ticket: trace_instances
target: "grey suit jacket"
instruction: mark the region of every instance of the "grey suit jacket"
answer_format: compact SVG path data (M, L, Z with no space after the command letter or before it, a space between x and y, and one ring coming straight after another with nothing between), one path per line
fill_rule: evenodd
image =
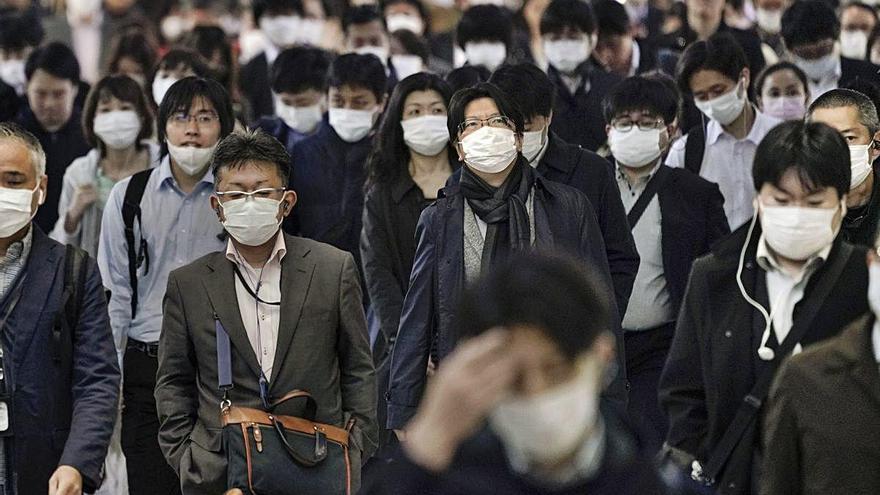
M232 346L232 367L234 387L228 392L232 404L261 409L258 382L259 365L241 320L235 289L233 265L222 252L215 252L170 273L164 304L163 329L159 344L159 359L155 394L160 422L159 444L168 462L180 475L183 494L218 494L226 490L226 460L222 450L216 351L215 314L229 334ZM281 293L282 308L274 367L270 379L269 397L271 401L294 389L309 391L318 404L316 421L343 427L351 416L357 420L352 437L352 466L360 466L360 458L367 460L376 448L378 432L376 418L377 392L357 269L350 254L323 243L285 235L287 252L282 260ZM299 415L301 410L284 412Z

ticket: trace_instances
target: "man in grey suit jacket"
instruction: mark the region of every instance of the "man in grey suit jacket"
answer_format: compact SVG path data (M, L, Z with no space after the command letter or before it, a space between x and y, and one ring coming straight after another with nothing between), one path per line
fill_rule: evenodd
M282 234L278 226L296 204L296 192L283 188L288 182L289 157L283 145L271 137L258 131L254 133L232 134L219 143L213 159L216 192L211 201L230 238L226 252L213 253L171 273L165 298L163 328L159 346L159 366L155 393L160 420L159 443L167 460L180 477L183 494L218 494L227 490L225 453L222 448L215 326L215 318L223 324L231 339L233 387L227 394L233 405L260 409L294 389L307 390L317 402L316 421L344 427L352 417L355 421L352 436L352 467L357 467L372 454L377 442L376 388L357 271L351 255L325 244ZM358 489L359 469L352 469L353 493ZM284 412L301 417L302 410Z

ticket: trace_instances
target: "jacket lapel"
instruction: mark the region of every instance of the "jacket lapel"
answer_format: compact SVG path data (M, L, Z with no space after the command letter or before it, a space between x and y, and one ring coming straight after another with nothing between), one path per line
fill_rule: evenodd
M49 295L56 291L60 295L62 288L56 284L63 284L63 274L59 276L60 264L63 260L63 247L49 239L36 225L32 223L33 235L31 247L23 274L26 278L19 301L14 309L16 325L14 339L13 359L15 371L19 369L37 330L38 325L43 319L42 314L48 310L63 311L63 308L54 307L48 299ZM51 325L52 321L45 323Z
M315 264L308 256L310 250L302 245L296 238L285 235L285 242L287 253L282 260L281 281L281 314L278 331L274 364L270 381L270 387L275 383L276 379L284 365L303 309L315 268Z

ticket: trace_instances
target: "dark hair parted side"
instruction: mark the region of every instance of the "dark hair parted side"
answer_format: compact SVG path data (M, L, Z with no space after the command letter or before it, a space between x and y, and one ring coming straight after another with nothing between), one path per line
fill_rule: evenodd
M591 348L597 337L611 328L611 314L608 292L599 281L593 268L567 257L533 253L516 254L482 277L465 291L461 298L457 317L458 339L476 336L496 327L510 327L524 325L536 327L558 346L559 351L572 361Z
M489 82L495 85L510 97L519 107L525 119L530 119L536 116L550 116L554 107L556 94L555 86L546 73L530 62L513 65L506 65L499 68L490 77Z
M662 118L666 125L672 124L677 115L679 104L677 97L664 83L658 80L639 76L632 76L623 80L613 87L605 96L602 106L604 119L609 124L619 115L633 111L643 111Z
M254 0L252 3L252 10L254 23L258 24L261 17L265 15L271 16L287 12L294 12L302 17L306 14L301 0Z
M593 3L593 11L595 15L598 27L598 33L599 37L617 35L621 36L630 34L630 21L629 16L624 5L616 0L598 0Z
M168 153L165 128L172 115L178 112L188 113L191 107L197 98L204 98L212 105L219 118L221 130L220 139L224 138L234 130L234 115L231 101L229 95L220 83L214 80L197 77L186 77L175 83L170 87L159 107L157 125L157 137L161 145L161 152L163 156Z
M78 86L80 80L80 66L73 51L65 44L58 42L52 42L36 49L28 56L25 66L25 71L26 77L29 81L37 70L42 70L54 77L67 80Z
M516 134L522 134L524 130L524 118L518 106L513 103L512 99L494 84L487 82L483 82L457 92L453 96L449 105L448 118L448 127L450 135L450 141L454 143L458 141L458 127L466 119L465 109L472 101L482 98L489 98L493 100L500 113L513 121Z
M780 35L788 49L828 39L836 40L839 36L840 28L839 20L832 7L823 0L799 0L791 4L785 11L782 18Z
M215 187L219 182L221 172L227 169L236 169L253 162L270 163L276 166L283 185L287 187L290 177L290 164L291 158L284 145L272 136L259 129L231 133L222 139L215 150L212 159L212 172L214 177Z
M137 137L135 146L139 149L143 149L142 140L148 139L152 136L153 126L153 114L148 104L143 91L136 81L127 76L107 76L98 81L92 88L87 96L83 111L82 124L84 137L87 143L93 148L99 148L102 157L106 154L106 149L94 132L94 121L99 103L114 98L132 104L136 113L140 116L142 128Z
M297 93L310 89L323 93L327 91L328 75L332 56L327 52L321 49L313 47L294 47L283 50L274 61L270 73L270 80L272 91L276 93L286 92Z
M457 45L463 49L468 42L503 42L509 51L512 44L513 24L511 12L505 8L494 5L485 4L470 7L462 16L456 28L455 37Z
M124 58L129 58L133 60L142 68L145 79L153 69L156 63L158 49L154 40L144 32L140 30L130 29L119 36L114 40L111 52L110 60L108 68L110 73L115 75L119 70L119 63Z
M859 117L859 121L871 135L875 134L880 128L880 120L878 120L878 112L872 100L865 95L855 90L839 88L827 92L819 96L810 106L807 113L807 119L809 120L816 109L825 109L847 107L851 107L856 109Z
M729 33L721 32L713 35L706 40L693 43L684 50L676 66L676 80L681 92L685 94L691 94L690 81L694 74L701 70L710 70L720 73L734 81L738 80L743 69L748 67L748 61L742 47Z
M361 25L376 21L381 23L384 29L385 25L384 18L376 7L372 5L362 5L360 6L352 7L346 10L342 18L342 23L343 33L348 34L348 30L351 25Z
M18 50L28 47L36 47L42 42L45 34L40 20L30 13L4 13L0 18L0 48L7 50Z
M839 132L824 124L799 121L787 121L773 128L764 138L757 147L753 167L753 179L755 190L759 191L765 182L778 186L784 174L790 169L794 169L805 189L814 191L827 187L836 188L839 198L849 191L851 176L850 153L846 142Z
M373 141L373 147L367 161L368 178L367 187L374 183L395 181L402 173L408 173L408 166L410 158L409 149L405 142L401 125L406 99L410 94L416 91L436 91L441 97L445 105L449 108L452 92L448 84L437 75L426 73L417 73L404 79L397 84L391 96ZM450 160L454 159L455 153L450 153Z
M338 57L331 63L328 86L338 88L346 85L370 90L380 102L386 94L387 76L384 65L375 55L349 53Z
M552 0L547 7L540 21L540 31L542 35L563 31L567 27L576 29L586 34L593 34L597 32L597 24L595 16L589 3L581 0Z
M452 70L445 76L445 80L450 86L454 94L459 90L471 87L478 83L488 81L492 73L485 67L481 65L466 65Z

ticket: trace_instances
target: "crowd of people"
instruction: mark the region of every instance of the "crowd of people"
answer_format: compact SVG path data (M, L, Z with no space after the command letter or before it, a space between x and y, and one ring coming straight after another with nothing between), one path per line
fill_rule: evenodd
M880 27L880 8L871 2L824 0L158 0L0 0L0 495L443 494L790 494L880 494Z

